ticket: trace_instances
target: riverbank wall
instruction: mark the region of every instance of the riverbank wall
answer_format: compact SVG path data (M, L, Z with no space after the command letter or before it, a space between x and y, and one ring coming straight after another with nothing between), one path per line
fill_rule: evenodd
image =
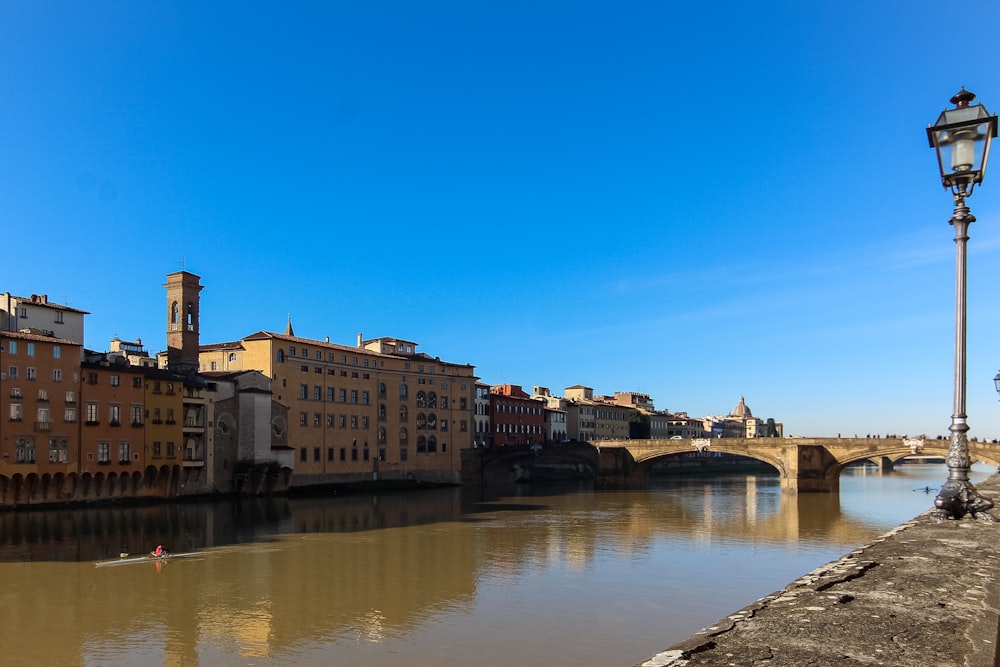
M868 544L797 579L784 588L754 602L635 667L708 667L735 666L800 667L814 665L883 665L895 667L994 667L1000 664L998 652L1000 621L1000 524L968 518L937 522L929 516L929 510ZM1000 476L994 475L976 488L1000 505Z

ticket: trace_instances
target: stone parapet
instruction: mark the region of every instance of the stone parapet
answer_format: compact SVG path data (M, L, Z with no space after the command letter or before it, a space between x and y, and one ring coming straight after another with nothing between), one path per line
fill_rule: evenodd
M784 589L762 598L636 667L672 667L735 666L800 667L808 665L883 665L895 667L997 666L1000 613L1000 524L969 519L936 522L925 513L872 542L794 581ZM996 474L977 487L984 496L995 498L1000 494L1000 478Z

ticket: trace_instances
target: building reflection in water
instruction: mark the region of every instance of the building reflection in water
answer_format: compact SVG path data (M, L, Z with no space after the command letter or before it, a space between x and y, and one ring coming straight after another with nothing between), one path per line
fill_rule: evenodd
M563 573L584 578L582 591L563 591L567 605L602 593L601 583L586 579L595 561L620 561L625 568L658 549L668 556L699 544L792 545L819 539L836 549L857 545L882 529L844 517L836 494L782 494L777 478L747 476L720 480L687 480L652 491L595 494L586 487L548 496L512 494L499 498L478 489L454 489L310 499L262 499L202 504L0 514L0 627L4 627L8 654L22 656L26 664L92 665L131 662L171 665L232 664L278 656L299 664L323 664L304 654L324 654L332 645L357 650L406 640L417 631L435 632L441 618L467 618L481 601L477 599L483 588L497 589L557 565ZM205 556L95 568L94 561L116 557L123 546L139 554L161 542L174 552L207 551Z

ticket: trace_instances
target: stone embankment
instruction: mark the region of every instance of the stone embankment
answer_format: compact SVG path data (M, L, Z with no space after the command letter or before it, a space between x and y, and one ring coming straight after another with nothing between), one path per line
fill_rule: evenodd
M997 666L998 662L998 622L1000 618L1000 524L970 519L936 522L926 512L869 544L792 582L784 589L763 598L637 666L646 667L762 666L779 667L878 665L897 667ZM977 487L983 495L994 499L1000 508L1000 476L995 475ZM1000 519L1000 510L992 511Z

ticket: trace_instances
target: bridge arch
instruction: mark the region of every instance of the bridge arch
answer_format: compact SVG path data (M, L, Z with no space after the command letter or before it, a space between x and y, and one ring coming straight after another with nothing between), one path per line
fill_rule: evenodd
M783 489L792 492L838 492L840 473L847 465L864 460L898 460L918 453L946 457L951 443L947 440L887 438L718 438L697 440L642 440L602 441L598 447L601 463L598 485L608 488L638 488L648 484L649 461L680 452L715 451L739 455L762 461L776 468L780 474ZM1000 444L971 441L969 445L970 459L1000 465Z

